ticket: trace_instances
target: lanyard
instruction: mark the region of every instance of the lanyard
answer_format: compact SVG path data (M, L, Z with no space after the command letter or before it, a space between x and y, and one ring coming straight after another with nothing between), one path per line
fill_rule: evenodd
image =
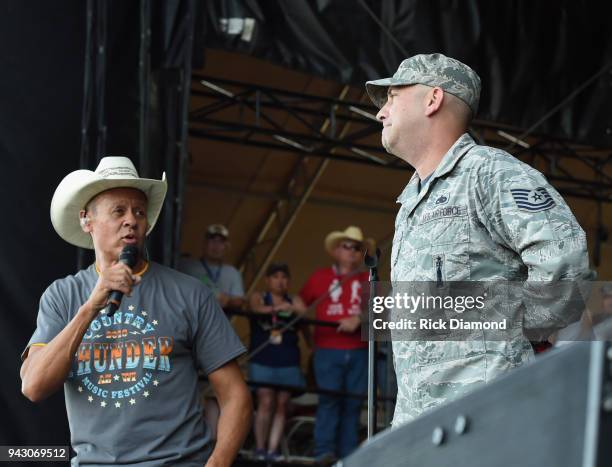
M222 267L222 265L217 268L215 275L209 267L204 259L201 259L201 262L206 271L208 276L212 281L215 285L217 285L220 275Z

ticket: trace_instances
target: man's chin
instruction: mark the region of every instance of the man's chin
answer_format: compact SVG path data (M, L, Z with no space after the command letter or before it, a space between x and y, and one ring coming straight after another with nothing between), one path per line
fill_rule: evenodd
M395 155L391 145L383 136L381 140L382 145L388 154Z

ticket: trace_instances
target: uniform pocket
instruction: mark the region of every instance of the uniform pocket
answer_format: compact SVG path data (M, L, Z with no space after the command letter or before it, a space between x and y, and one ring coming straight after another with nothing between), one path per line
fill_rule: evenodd
M449 218L433 221L420 225L419 228L422 232L421 238L426 237L426 242L432 246L445 245L449 245L469 242L469 228L468 215L459 217Z
M466 281L470 280L470 264L469 260L468 243L462 244L451 245L451 248L432 247L429 257L430 280L435 282L438 288L443 287L448 281Z
M465 216L439 219L420 224L412 237L404 241L410 242L416 248L415 259L417 264L416 268L419 272L419 280L425 280L435 282L438 287L443 286L446 281L456 281L469 280L470 276L469 253L470 235L469 217Z

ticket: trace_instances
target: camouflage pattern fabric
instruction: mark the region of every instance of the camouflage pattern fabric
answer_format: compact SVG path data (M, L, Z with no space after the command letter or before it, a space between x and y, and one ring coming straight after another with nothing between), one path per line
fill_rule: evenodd
M393 283L419 281L571 281L588 278L590 274L585 234L562 197L547 181L541 173L499 149L477 145L468 134L464 134L452 146L425 186L419 191L420 180L416 172L398 199L401 206L396 219L391 261L391 279ZM533 353L529 342L520 327L511 331L505 340L433 341L393 341L394 362L398 383L397 403L393 423L394 427L411 420L427 410L458 397L503 373L532 359ZM565 315L562 308L554 312L538 306L525 310L524 327L543 328L562 327L578 318L577 314Z
M387 91L389 86L397 86L421 84L433 87L438 87L462 100L470 107L473 116L477 114L481 88L481 82L479 77L470 67L455 59L438 53L416 55L403 61L398 68L393 77L366 82L366 89L373 103L380 108L387 102Z

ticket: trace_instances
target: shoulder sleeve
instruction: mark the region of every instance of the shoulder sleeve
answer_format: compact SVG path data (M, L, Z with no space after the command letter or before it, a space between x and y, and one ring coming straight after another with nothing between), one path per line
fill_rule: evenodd
M231 284L230 288L229 295L237 297L244 297L244 290L242 277L239 271L233 266L229 266L232 276Z
M585 233L578 223L567 204L558 192L552 187L541 173L506 154L492 152L490 160L480 166L477 172L476 195L481 207L478 214L481 222L486 226L495 241L519 254L527 270L527 280L522 286L522 300L525 307L524 325L526 330L533 330L531 337L546 338L552 331L566 326L577 319L584 307L583 281L591 279Z
M177 270L184 273L189 275L193 275L193 261L191 258L185 257L180 257L177 266Z
M196 324L193 331L193 343L199 368L208 374L244 353L245 349L229 322L212 293L202 293L200 306L196 311Z
M45 290L40 300L37 318L36 328L21 356L22 360L27 356L28 349L34 345L45 345L53 339L67 324L67 306L58 280Z
M585 233L576 220L569 207L561 196L548 182L542 174L509 156L499 158L492 154L493 159L479 168L476 185L477 195L482 207L481 220L488 228L496 241L519 254L528 271L528 281L554 281L558 280L588 278L590 274L586 238Z

